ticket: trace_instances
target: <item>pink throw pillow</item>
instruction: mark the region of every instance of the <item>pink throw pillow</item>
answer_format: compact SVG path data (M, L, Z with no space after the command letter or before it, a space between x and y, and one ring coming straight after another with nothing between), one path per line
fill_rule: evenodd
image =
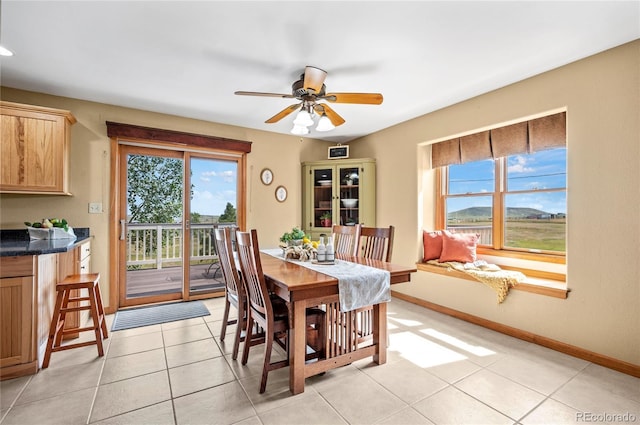
M442 231L442 251L438 261L445 262L451 261L467 263L477 261L476 248L479 241L479 234L459 233L451 233L447 231Z
M441 254L443 244L442 239L442 231L433 231L431 232L423 231L423 248L424 246L423 261L425 262L431 260L438 259Z

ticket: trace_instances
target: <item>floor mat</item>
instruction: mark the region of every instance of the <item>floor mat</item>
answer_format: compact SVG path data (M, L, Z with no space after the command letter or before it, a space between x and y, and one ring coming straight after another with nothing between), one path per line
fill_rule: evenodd
M202 301L191 301L189 302L182 302L124 310L116 312L115 318L111 330L114 331L146 326L163 323L210 315L209 311Z

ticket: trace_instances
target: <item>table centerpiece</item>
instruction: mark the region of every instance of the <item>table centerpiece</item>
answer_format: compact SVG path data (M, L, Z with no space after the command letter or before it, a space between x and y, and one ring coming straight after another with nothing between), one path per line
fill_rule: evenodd
M311 241L301 229L295 226L290 232L285 232L280 238L280 246L283 250L283 256L287 259L297 259L301 261L308 261L314 259L317 253L318 241Z

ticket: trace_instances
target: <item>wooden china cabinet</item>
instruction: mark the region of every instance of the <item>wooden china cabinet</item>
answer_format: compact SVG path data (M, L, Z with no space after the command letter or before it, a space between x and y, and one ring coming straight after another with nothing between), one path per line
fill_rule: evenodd
M317 240L321 234L330 234L332 225L354 225L359 223L368 226L375 226L376 221L375 176L375 159L357 159L328 160L302 163L302 172L303 204L302 209L303 229L313 240Z

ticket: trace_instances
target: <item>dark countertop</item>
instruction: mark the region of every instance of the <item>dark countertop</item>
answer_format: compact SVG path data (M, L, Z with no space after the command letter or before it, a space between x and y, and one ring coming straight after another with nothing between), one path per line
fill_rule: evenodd
M66 252L72 250L81 243L90 238L89 228L72 228L77 238L73 239L51 239L31 240L28 233L27 229L12 230L14 229L0 230L0 257L9 256L41 255L46 254Z

